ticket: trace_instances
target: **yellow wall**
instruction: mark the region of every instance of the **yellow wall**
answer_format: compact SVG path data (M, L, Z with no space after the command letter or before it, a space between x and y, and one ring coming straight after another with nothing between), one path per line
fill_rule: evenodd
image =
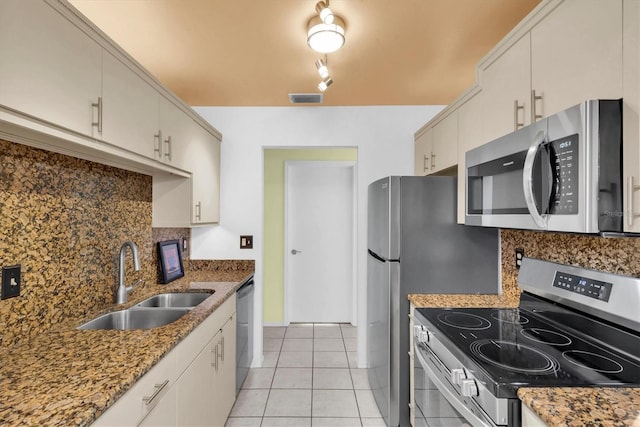
M318 148L316 149L264 149L264 210L263 279L264 291L263 306L264 312L263 319L264 323L280 323L284 321L284 208L285 180L285 161L357 161L357 148Z

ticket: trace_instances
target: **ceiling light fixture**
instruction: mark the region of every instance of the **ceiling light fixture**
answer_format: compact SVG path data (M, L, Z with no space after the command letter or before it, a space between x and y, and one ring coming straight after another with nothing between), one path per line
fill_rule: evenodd
M318 84L318 89L322 92L324 92L327 88L333 84L333 79L330 77L322 81Z
M332 13L328 6L328 0L317 2L316 7L317 15L311 18L308 22L307 43L313 50L323 53L331 53L341 48L345 42L345 25L342 18Z
M326 57L325 55L325 60L320 59L315 62L315 65L320 76L324 79L328 77L329 73L327 65Z

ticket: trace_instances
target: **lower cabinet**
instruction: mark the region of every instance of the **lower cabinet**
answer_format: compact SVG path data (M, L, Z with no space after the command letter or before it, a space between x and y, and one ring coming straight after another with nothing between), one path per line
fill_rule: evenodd
M546 427L547 425L543 420L528 407L522 403L522 410L521 408L522 418L522 424L521 422L522 427Z
M93 426L200 426L223 427L235 400L235 380L236 376L235 337L236 331L235 294L233 294L186 338L165 356L105 412L94 422Z

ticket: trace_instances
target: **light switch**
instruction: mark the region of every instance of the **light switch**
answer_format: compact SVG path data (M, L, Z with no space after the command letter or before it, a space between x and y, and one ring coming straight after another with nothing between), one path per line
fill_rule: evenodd
M16 266L4 267L2 269L2 278L1 299L5 299L18 296L20 295L21 275L21 265L14 265Z
M251 235L241 235L240 238L240 249L252 249L253 247L253 236Z

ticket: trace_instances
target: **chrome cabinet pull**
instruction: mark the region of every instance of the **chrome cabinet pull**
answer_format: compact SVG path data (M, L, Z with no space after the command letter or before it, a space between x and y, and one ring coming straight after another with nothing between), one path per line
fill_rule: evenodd
M542 114L537 114L536 109L536 101L540 101L544 98L543 97L542 95L536 95L536 91L532 89L531 94L531 123L535 122L543 117Z
M155 389L155 390L151 396L147 396L143 397L144 404L148 406L152 404L153 402L158 396L163 389L168 385L169 381L168 379L163 382L163 383L154 385Z
M225 348L225 340L223 335L221 338L220 344L221 346L220 358L222 362L224 362Z
M218 371L218 344L211 349L212 357L211 367L212 366L214 367L216 372Z
M634 178L632 175L628 177L627 182L627 224L629 227L633 226L634 220L640 216L640 212L634 212L634 193L640 189L640 185L634 184Z
M102 97L98 97L98 102L96 103L92 103L92 107L97 108L97 120L96 122L92 122L92 126L97 127L98 132L102 134L103 114L103 104Z
M514 100L514 131L524 126L524 122L519 122L519 111L522 110L523 112L523 119L524 117L524 103L521 105L519 105L518 100Z
M196 214L195 216L197 221L200 221L201 219L201 202L198 202L195 207L196 207Z
M436 167L435 162L435 158L436 156L432 151L431 156L431 170L432 170Z
M170 162L172 159L172 141L171 136L167 136L169 137L165 140L165 144L167 145L167 150L164 155Z
M428 167L430 167L426 164L429 162L429 155L428 157L425 153L423 161L423 171L426 172L428 171Z
M157 134L154 134L154 152L158 153L158 157L161 158L162 156L162 133L159 129ZM158 142L155 146L155 142L156 138Z

